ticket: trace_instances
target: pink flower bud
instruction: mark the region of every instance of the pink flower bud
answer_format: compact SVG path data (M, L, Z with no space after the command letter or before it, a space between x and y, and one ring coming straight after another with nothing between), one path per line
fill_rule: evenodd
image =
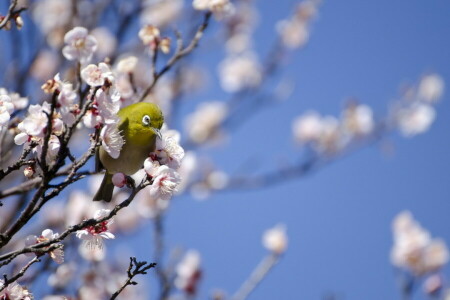
M124 174L122 173L117 173L113 175L112 180L113 184L117 187L122 188L126 183L126 178Z

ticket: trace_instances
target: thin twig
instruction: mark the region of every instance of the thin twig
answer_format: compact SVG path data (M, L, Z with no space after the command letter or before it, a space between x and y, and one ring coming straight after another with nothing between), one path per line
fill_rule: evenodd
M129 285L137 285L137 282L132 280L134 277L140 274L145 275L149 269L154 268L156 267L156 263L147 263L146 261L138 262L137 262L135 257L130 257L130 264L128 269L127 272L128 277L124 284L113 294L112 295L110 299L112 300L116 299L119 294Z
M259 284L266 276L272 268L276 265L279 260L279 255L275 254L270 254L263 259L258 265L247 280L245 281L239 289L233 296L230 300L245 300L255 289Z
M139 99L139 102L142 102L145 98L152 90L161 76L171 69L174 64L180 59L185 56L191 53L197 46L199 42L202 37L204 32L208 26L211 15L211 13L209 12L205 14L203 22L198 28L194 37L186 48L182 49L183 48L178 48L174 54L169 60L161 71L157 72L152 83L145 90ZM180 46L180 40L177 36L178 44Z
M3 283L3 284L0 288L0 292L4 290L8 285L16 281L23 276L30 266L35 263L41 261L39 257L37 256L36 256L23 267L17 274L12 277L8 279L5 273L4 278L6 278L6 279Z

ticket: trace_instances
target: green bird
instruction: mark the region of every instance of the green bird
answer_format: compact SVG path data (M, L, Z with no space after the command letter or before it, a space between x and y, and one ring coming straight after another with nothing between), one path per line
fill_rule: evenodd
M115 173L123 173L126 175L131 175L137 172L142 166L149 153L154 151L157 137L161 138L160 130L164 122L164 118L160 109L156 104L150 103L136 103L121 109L118 113L120 119L118 127L125 142L117 159L112 158L102 145L98 150L96 157L96 170L100 171L103 167L106 171L104 177L99 189L94 197L94 201L102 201L111 202L114 186L112 178Z

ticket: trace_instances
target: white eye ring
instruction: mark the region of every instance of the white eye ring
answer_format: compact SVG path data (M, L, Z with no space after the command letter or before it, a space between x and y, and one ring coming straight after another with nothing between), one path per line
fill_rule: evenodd
M144 117L143 115L142 122L145 126L149 126L150 124L151 119L150 116L146 115Z

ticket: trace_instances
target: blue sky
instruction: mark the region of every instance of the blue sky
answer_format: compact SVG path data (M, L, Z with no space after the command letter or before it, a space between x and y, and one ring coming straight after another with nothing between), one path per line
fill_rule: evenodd
M205 271L202 287L205 294L210 288L219 287L233 294L266 252L261 245L261 235L264 230L280 222L287 224L290 245L285 257L249 299L319 299L328 292L335 292L339 299L399 299L393 269L388 259L392 243L391 222L395 215L405 209L410 210L420 223L435 236L441 237L450 244L449 220L450 202L449 173L450 161L449 156L450 144L448 132L450 117L448 96L438 105L438 118L428 133L409 139L393 134L385 142L394 145L394 154L386 155L377 146L364 149L305 178L262 190L217 195L205 202L197 202L187 197L175 199L166 223L169 243L197 249L202 253ZM449 38L450 34L449 1L366 1L350 0L346 1L325 1L321 7L319 19L314 23L310 41L306 48L291 56L285 72L296 82L296 89L288 101L251 119L236 134L224 148L212 150L220 166L227 170L234 170L243 159L254 156L260 159L267 169L276 165L277 159L286 158L293 162L298 155L290 137L292 119L311 108L325 114L338 115L346 99L354 97L371 106L378 117L385 115L389 104L398 96L400 84L416 82L424 73L432 71L440 73L448 84L450 77ZM286 15L292 5L290 1L259 1L261 22L256 35L256 48L263 53L274 37L273 23ZM211 89L186 105L188 112L198 101L228 98L213 84ZM415 299L424 299L419 289ZM210 67L211 76L215 76L215 67Z

